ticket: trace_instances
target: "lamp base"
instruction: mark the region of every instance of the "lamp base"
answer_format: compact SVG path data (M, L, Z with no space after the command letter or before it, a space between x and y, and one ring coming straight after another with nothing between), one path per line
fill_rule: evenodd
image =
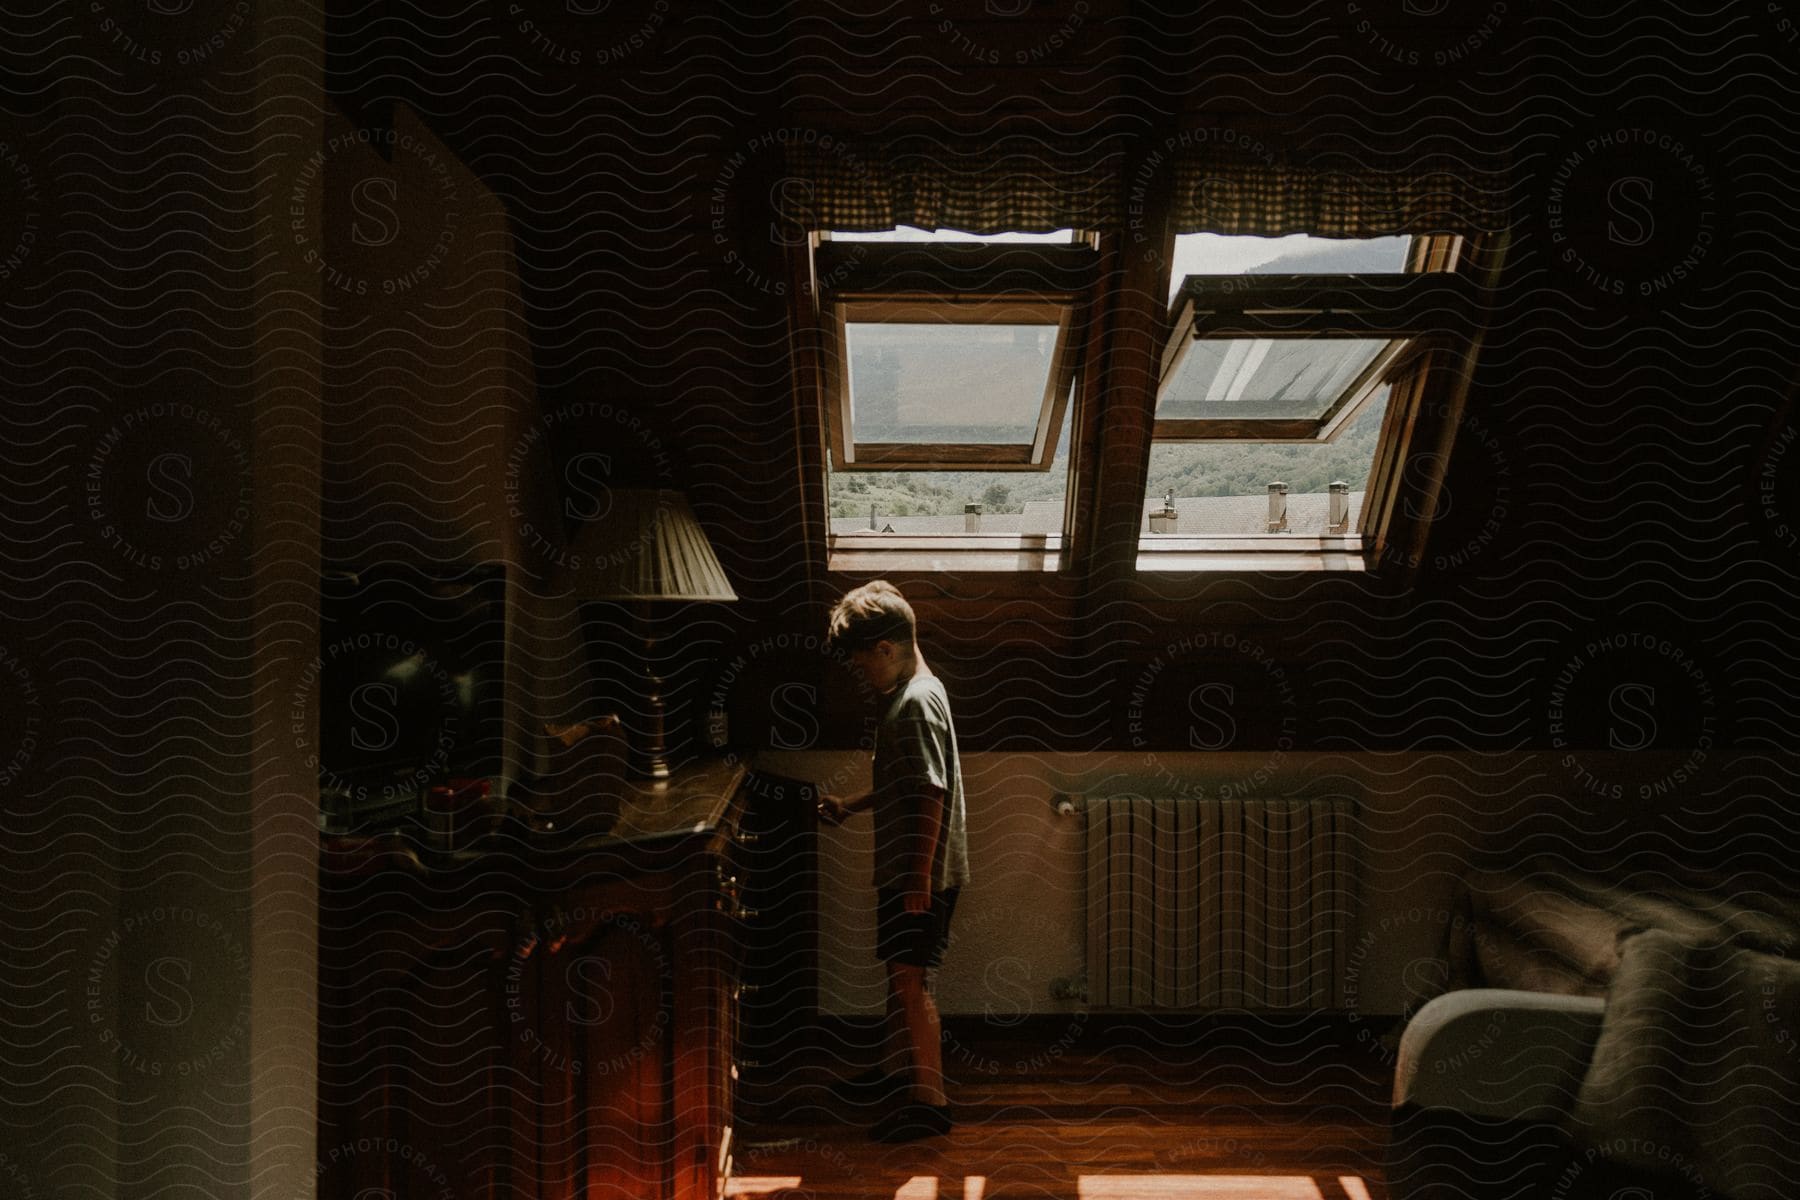
M666 781L670 776L670 767L667 758L665 730L665 707L661 692L663 681L655 669L655 629L647 612L643 615L644 625L644 669L645 741L637 775L655 781Z

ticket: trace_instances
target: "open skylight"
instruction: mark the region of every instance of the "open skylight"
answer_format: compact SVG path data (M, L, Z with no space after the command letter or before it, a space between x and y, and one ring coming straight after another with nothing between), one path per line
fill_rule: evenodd
M1328 440L1412 353L1415 333L1431 324L1428 302L1410 303L1417 282L1453 267L1461 242L1453 237L1333 239L1298 234L1271 238L1194 233L1177 236L1170 280L1172 311L1157 398L1155 438L1168 441L1249 440Z
M1413 238L1406 235L1368 239L1332 239L1299 234L1277 237L1234 236L1195 232L1176 236L1168 296L1172 301L1188 275L1396 273L1406 271Z
M1045 232L1008 232L986 235L979 235L951 229L924 230L910 226L900 226L892 230L865 232L831 231L829 240L843 242L1016 244L1070 244L1074 239L1074 230L1067 229Z
M845 329L849 361L851 433L854 443L966 444L970 443L1029 444L1036 434L1053 365L1059 325L1053 312L1037 323L954 324L947 321L906 323L847 321Z
M1233 338L1192 340L1160 392L1156 412L1159 420L1320 420L1330 408L1391 344L1388 339Z
M897 298L847 301L833 306L838 342L827 363L837 401L833 411L832 455L838 469L938 470L979 467L1046 470L1070 390L1068 304L1049 300Z

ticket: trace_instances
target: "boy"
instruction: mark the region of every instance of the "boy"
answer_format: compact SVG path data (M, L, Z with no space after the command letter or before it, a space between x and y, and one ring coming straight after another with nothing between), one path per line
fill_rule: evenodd
M940 1023L932 992L932 972L942 961L958 891L968 880L964 796L954 730L945 691L917 648L915 613L895 587L878 580L847 593L830 613L829 640L884 699L875 744L872 792L854 799L821 798L820 817L836 825L852 812L874 809L874 882L877 892L877 956L887 964L888 993L885 1056L874 1071L848 1082L851 1091L889 1092L911 1083L908 1101L876 1123L870 1135L880 1141L904 1141L948 1132L952 1123L942 1081Z

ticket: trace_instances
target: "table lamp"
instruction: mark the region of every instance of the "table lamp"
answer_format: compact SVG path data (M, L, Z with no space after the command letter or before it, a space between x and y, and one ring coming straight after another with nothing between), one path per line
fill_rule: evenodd
M659 781L669 777L664 728L663 680L657 675L655 653L656 634L649 609L659 602L694 601L734 601L738 598L683 493L672 489L613 489L610 508L604 515L583 525L573 535L561 575L581 601L627 602L638 610L643 629L646 734L640 774Z

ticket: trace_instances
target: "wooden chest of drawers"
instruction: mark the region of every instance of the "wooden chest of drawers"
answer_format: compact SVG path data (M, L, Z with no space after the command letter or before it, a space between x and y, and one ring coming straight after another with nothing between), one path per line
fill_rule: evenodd
M780 927L781 902L756 870L804 785L772 780L723 761L684 770L662 787L637 789L609 834L557 846L503 829L479 849L426 863L396 845L327 848L321 892L319 1195L354 1196L373 1188L418 1198L638 1196L712 1200L721 1193L730 1157L740 1004L807 1005L806 996L767 977L770 928L797 946L808 941L800 926ZM741 968L757 980L740 987Z

